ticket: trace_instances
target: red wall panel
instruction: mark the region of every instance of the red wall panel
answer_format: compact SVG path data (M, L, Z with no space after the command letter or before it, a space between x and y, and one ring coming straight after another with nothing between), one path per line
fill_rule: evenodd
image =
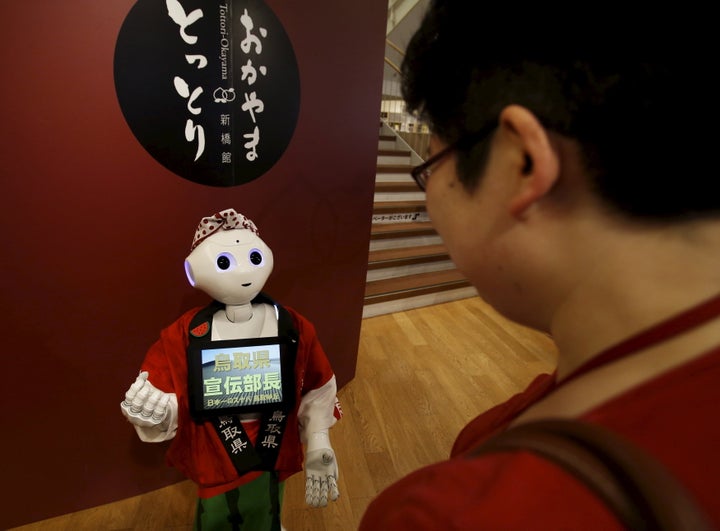
M15 526L150 491L180 479L164 462L165 446L140 443L118 406L145 353L160 331L189 306L208 300L187 285L182 266L199 218L231 206L254 220L275 255L275 270L265 289L272 297L294 307L314 322L342 386L354 376L360 326L376 160L386 1L338 2L331 0L267 1L289 33L298 61L302 96L299 120L292 140L280 161L263 177L240 187L212 188L184 180L159 165L132 136L117 103L113 81L113 55L116 36L133 1L6 2L0 7L1 63L0 104L1 198L0 221L3 231L0 277L3 323L2 450L5 490L0 529Z

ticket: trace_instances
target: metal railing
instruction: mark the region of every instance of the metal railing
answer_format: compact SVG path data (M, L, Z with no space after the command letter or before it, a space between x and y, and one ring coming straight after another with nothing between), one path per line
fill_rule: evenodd
M430 135L426 126L418 121L416 117L406 112L404 102L402 98L399 79L388 79L386 75L383 84L381 107L381 119L403 139L417 155L424 159L426 154ZM386 54L385 63L399 76L402 70ZM389 47L402 58L405 52L387 38L385 46Z

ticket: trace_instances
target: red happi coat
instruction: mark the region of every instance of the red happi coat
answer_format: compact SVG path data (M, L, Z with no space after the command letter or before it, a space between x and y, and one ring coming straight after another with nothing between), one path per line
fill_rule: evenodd
M239 476L211 421L197 424L190 416L188 398L188 375L186 351L189 342L188 327L194 316L204 308L200 307L188 311L161 332L160 337L147 352L141 370L149 372L148 380L157 388L167 393L176 393L178 403L178 429L167 453L167 462L197 484L199 497L206 498L221 494L257 478L262 472L249 472ZM294 410L290 412L275 468L279 473L281 481L302 470L303 454L298 424L298 411L303 396L311 390L322 388L333 376L333 371L318 338L313 324L291 308L285 307L290 314L299 337L297 355L294 369L296 394ZM258 422L243 424L251 441L255 442L259 426ZM337 406L334 412L334 418L341 418Z

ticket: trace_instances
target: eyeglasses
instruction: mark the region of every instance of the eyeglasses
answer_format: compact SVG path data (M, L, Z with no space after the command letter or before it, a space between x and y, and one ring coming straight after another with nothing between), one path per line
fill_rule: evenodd
M497 122L490 121L487 125L476 132L460 138L437 153L421 164L411 169L411 175L423 193L426 189L427 182L432 172L432 167L454 151L460 148L466 149L474 145L494 131L497 125Z

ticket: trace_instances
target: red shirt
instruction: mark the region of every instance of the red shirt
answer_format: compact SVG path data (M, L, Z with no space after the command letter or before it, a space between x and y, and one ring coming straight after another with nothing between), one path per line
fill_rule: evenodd
M450 459L421 469L400 480L378 496L369 506L360 525L360 531L444 529L539 530L612 530L622 528L614 517L588 489L553 464L526 452L491 454L469 460L461 455L508 425L520 412L546 394L552 386L552 376L544 375L537 378L527 390L474 419L459 435ZM686 487L704 509L714 525L720 527L720 426L718 422L718 409L720 402L720 347L701 357L638 386L582 415L581 419L607 427L638 445L665 465Z

